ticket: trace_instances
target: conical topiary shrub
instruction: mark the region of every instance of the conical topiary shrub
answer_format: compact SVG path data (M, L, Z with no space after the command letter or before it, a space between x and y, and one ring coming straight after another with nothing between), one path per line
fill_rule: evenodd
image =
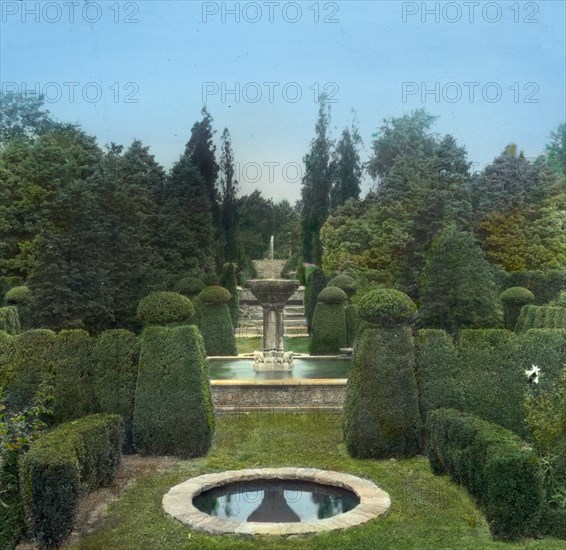
M320 292L318 296L318 302L314 312L310 345L310 351L311 355L334 355L339 353L340 349L346 346L347 340L347 335L345 311L344 305L347 300L347 294L337 287L327 287Z
M409 325L417 309L408 296L401 292L390 289L377 289L362 297L359 302L360 317L365 324L365 329L356 340L347 392L344 429L347 448L351 456L362 458L382 458L412 456L419 451L420 427L417 388L415 377L415 357L413 337Z
M230 294L225 288L218 286L213 286L205 288L200 294L198 298L201 303L201 322L200 327L204 342L207 356L230 356L237 355L234 332L229 310L227 305L230 299Z
M510 287L501 293L500 298L504 307L504 311L505 329L514 330L522 308L525 305L533 303L535 299L534 294L529 289L522 287Z

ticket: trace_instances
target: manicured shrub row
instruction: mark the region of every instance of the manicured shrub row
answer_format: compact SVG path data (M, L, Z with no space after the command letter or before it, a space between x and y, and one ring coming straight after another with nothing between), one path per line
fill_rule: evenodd
M516 330L521 331L532 329L540 329L544 328L551 329L566 329L566 308L562 307L526 305L521 310L516 326Z
M13 306L0 307L0 332L4 332L10 334L15 334L20 331L21 325L19 316L18 307Z
M180 324L191 322L194 315L194 309L191 302L187 297L175 292L153 292L141 300L138 306L137 315L140 320L146 325L157 325Z
M533 329L518 334L521 347L521 353L525 370L531 367L533 364L541 368L541 375L539 378L539 386L541 390L544 390L559 380L562 370L566 364L566 329Z
M347 300L347 294L337 287L327 287L318 294L318 302L315 309L312 327L312 334L310 344L310 353L313 355L334 355L339 353L340 349L345 347L347 343L347 332L345 311L344 304Z
M504 306L504 313L505 329L514 330L522 308L523 306L534 302L535 298L531 291L523 287L511 287L501 293L500 298Z
M525 364L520 342L514 333L501 329L473 329L461 331L459 338L454 340L442 330L425 329L418 332L417 372L421 413L424 420L433 409L441 407L454 407L490 421L495 422L521 435L525 435L523 403L528 386L524 372Z
M23 500L32 535L42 547L47 548L59 545L72 531L81 494L109 484L113 478L120 462L124 435L123 419L117 415L91 415L75 421L62 424L49 433L32 444L29 451L22 459L21 469Z
M128 451L133 449L133 437L132 432L134 404L139 355L139 340L133 333L120 329L104 331L96 340L93 350L93 388L99 412L119 414L123 418L125 425L125 447Z
M307 271L304 298L304 303L305 315L307 323L307 327L310 335L312 328L312 324L319 293L326 287L327 279L321 268L317 266Z
M171 454L182 457L202 456L210 448L214 427L214 421L208 368L201 336L195 326L175 327L147 327L142 333L140 358L133 419L133 434L135 447L140 453L162 455Z
M515 539L536 534L544 505L544 496L542 471L536 454L516 435L500 426L452 409L439 409L429 414L427 424L427 452L432 469L436 474L449 473L455 481L465 486L478 500L484 509L492 533L496 538Z
M383 458L409 456L416 454L419 448L420 428L417 391L414 371L415 363L413 339L410 329L404 326L385 328L366 328L358 338L355 344L344 412L345 418L345 439L348 451L352 456L362 458Z
M235 337L232 322L227 304L230 299L230 294L225 288L218 286L211 286L203 290L198 298L201 303L200 310L200 327L207 356L226 356L237 355Z

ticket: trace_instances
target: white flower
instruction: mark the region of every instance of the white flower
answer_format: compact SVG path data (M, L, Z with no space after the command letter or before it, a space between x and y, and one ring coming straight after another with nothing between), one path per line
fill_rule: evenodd
M537 365L532 364L532 368L530 370L526 370L524 371L526 376L527 376L530 383L538 383L539 379L539 375L541 370Z

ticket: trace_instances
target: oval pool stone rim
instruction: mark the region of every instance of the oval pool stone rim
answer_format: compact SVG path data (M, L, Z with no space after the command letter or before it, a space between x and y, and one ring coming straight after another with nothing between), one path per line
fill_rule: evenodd
M371 481L348 474L311 468L263 468L253 469L233 470L195 477L173 487L163 497L162 504L166 513L193 529L211 534L274 535L280 536L299 535L308 535L353 527L367 522L384 514L389 510L391 503L390 496ZM359 497L360 503L351 511L325 519L302 523L266 523L233 521L216 518L198 510L193 504L193 499L202 492L229 483L264 479L298 480L315 482L324 485L335 486L350 490Z

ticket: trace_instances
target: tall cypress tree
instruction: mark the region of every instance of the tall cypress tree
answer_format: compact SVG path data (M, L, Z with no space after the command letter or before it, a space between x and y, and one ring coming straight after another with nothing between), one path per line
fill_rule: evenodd
M330 167L330 173L332 174L331 207L334 209L342 205L349 199L359 199L361 189L360 188L362 169L358 148L361 142L358 129L354 124L351 130L347 128L343 130L342 136L336 147Z
M304 156L305 172L302 181L302 197L303 205L301 225L302 226L303 258L306 262L322 265L322 245L320 239L320 231L329 214L331 185L330 160L332 143L328 134L330 119L330 115L325 96L321 95L317 122L315 128L315 137L311 143L310 151Z
M234 156L232 151L230 134L229 130L225 128L222 135L222 145L220 161L222 198L221 215L221 220L223 231L223 237L224 247L223 254L225 262L240 262L240 253L237 202L238 183L235 179L234 174Z

